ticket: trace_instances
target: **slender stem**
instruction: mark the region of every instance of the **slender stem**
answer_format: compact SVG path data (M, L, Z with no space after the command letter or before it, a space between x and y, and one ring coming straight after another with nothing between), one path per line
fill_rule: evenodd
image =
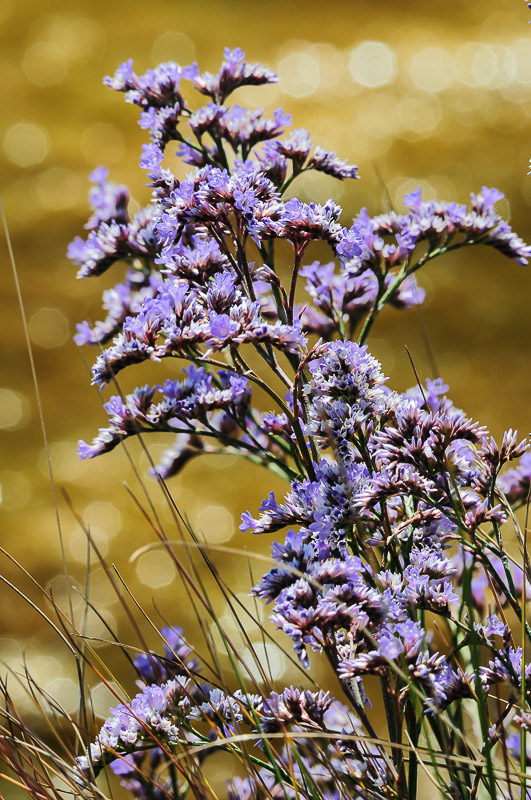
M293 325L295 293L298 275L305 249L305 246L300 246L295 249L295 259L290 288L287 312L287 318L288 324Z
M370 737L376 741L380 739L373 727L366 714L359 690L355 681L347 682L341 679L340 684L342 689L361 721ZM334 647L327 646L324 650L331 665L333 670L337 674L338 663L337 656ZM396 770L391 760L382 746L381 751L381 756L396 779L397 777Z
M292 415L290 409L266 382L252 370L252 369L245 361L243 357L237 348L233 348L232 353L234 360L240 363L244 370L244 376L249 378L253 382L261 388L272 397L289 419L291 419ZM288 386L292 386L291 385L288 380Z
M418 722L416 712L413 703L412 698L408 696L405 706L405 718L408 732L412 747L416 748L422 727L422 716ZM408 796L409 800L417 800L418 770L418 761L415 750L413 749L410 756L408 771Z
M280 189L280 195L284 194L287 189L296 178L304 172L308 171L309 167L297 170L293 170L292 174L284 183Z
M476 240L469 242L459 242L453 245L444 245L428 252L421 258L412 267L408 269L408 261L404 263L402 269L396 278L382 294L378 294L369 313L365 319L360 335L358 339L358 344L364 344L372 327L376 318L385 305L392 297L404 280L423 266L429 261L442 254L466 245L477 244Z
M475 678L475 691L477 698L477 706L483 742L483 753L485 757L487 776L486 780L490 797L493 800L497 797L496 783L492 757L492 744L489 732L489 722L488 699L481 682L479 643L479 637L474 628L475 610L471 587L472 583L472 567L469 568L464 564L463 597L468 610L470 630L469 635L469 646ZM478 770L478 781L482 775L483 769Z
M238 353L238 358L245 370L243 374L249 380L262 388L274 401L289 418L291 415L290 409L276 392L246 364L238 350L234 351ZM207 364L216 368L227 369L229 365L198 354L197 356L188 355L184 356L176 355L174 357L193 361L199 364ZM291 387L289 380L284 376L287 386Z
M222 251L228 259L243 286L244 283L244 276L237 261L234 257L223 236L219 234L214 225L209 225L208 230L219 245Z
M297 413L296 395L294 390L294 409L292 413L288 407L284 405L284 411L294 431L299 449L302 462L306 464L306 468L311 478L315 479L312 461L308 454L308 450L304 436ZM266 392L270 392L268 385L262 379L255 375L255 382L263 388ZM244 367L250 370L247 366L240 353L235 350L234 354ZM296 462L299 459L295 456Z
M202 154L208 162L212 164L212 160L209 156L204 147L195 145L188 139L182 136L179 131L176 131L175 139L188 146L192 149Z
M365 342L377 316L384 306L387 301L399 287L407 275L407 273L401 273L383 294L379 295L384 283L380 281L380 288L372 307L363 324L358 340L358 345L363 345Z
M280 321L285 324L287 323L286 311L287 301L285 290L279 280L278 285L272 281L271 284L273 296L278 316ZM262 246L258 246L259 251L264 263L276 276L276 272L274 262L274 238L266 243L264 242Z
M245 278L250 299L254 302L256 301L256 296L252 278L249 267L245 247L247 235L245 227L240 223L238 223L238 232L235 232L231 225L230 230L235 244L236 256L238 263L240 269Z
M391 685L390 676L386 673L380 677L381 691L385 711L388 730L391 743L401 744L401 715L395 701L396 696ZM397 796L400 798L408 798L403 752L402 748L391 748L393 761L395 765L397 774L396 783Z
M290 467L264 448L258 447L229 436L213 428L209 430L204 428L196 428L191 426L180 428L168 425L162 426L144 427L139 425L137 429L132 435L141 434L158 433L163 431L174 433L183 433L200 437L209 437L219 439L223 444L231 446L239 450L242 449L257 457L260 463L271 462L287 476L288 480L292 480L298 476Z
M220 162L223 168L225 168L230 175L230 169L226 153L222 144L221 138L216 136L211 133L211 136L215 144L217 149L220 156Z

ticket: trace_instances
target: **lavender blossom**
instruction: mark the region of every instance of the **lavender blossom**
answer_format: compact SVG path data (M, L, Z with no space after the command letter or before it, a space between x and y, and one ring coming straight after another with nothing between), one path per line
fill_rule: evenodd
M531 483L531 452L529 451L522 455L519 466L501 475L498 481L499 488L503 491L510 503L515 503L528 499Z
M91 746L90 757L82 756L77 758L78 768L83 772L87 772L91 766L97 774L104 765L106 754L109 761L118 754L127 755L139 747L146 732L152 731L157 733L170 741L177 741L179 737L179 728L178 721L174 714L183 703L187 709L187 694L190 684L190 679L179 677L160 685L154 684L143 688L129 704L120 703L116 708L111 709L110 714L99 732L95 745Z
M335 153L331 152L327 152L320 147L316 147L314 151L313 155L308 164L308 169L312 169L323 172L340 180L359 177L357 174L358 167L353 165L349 165L346 160L342 160L337 157Z
M126 318L138 310L147 297L153 298L161 288L161 278L159 274L155 273L146 274L130 268L127 273L126 280L103 292L103 306L107 313L106 319L95 323L91 325L86 321L77 325L77 333L74 338L76 344L104 344L118 334L122 327Z
M301 691L292 686L280 693L273 692L264 704L264 716L260 721L260 728L264 733L275 732L291 724L302 725L323 730L325 713L331 706L334 700L328 692L319 692Z
M82 441L78 444L81 458L90 458L112 449L126 438L144 431L180 429L194 433L197 426L207 423L211 411L223 409L237 421L243 421L251 399L250 389L246 379L234 373L221 371L215 375L193 365L184 370L186 378L183 382L167 380L162 386L137 389L123 400L115 395L104 407L109 416L110 427L101 430L91 446ZM162 400L154 404L153 399L156 389L162 394Z
M113 218L108 221L100 220L98 226L90 231L86 241L77 236L68 247L68 257L80 267L78 274L79 278L99 275L106 271L111 265L120 260L130 261L155 256L154 209L148 207L135 215L130 223L122 223Z
M355 501L356 495L367 482L368 474L365 466L353 463L348 468L322 460L316 467L316 481L306 480L301 483L294 482L284 504L278 504L272 492L260 507L261 515L255 520L248 511L242 517L241 531L252 529L254 533L263 533L277 530L292 524L304 525L308 532L308 536L320 555L325 558L337 552L347 554L347 537L358 515Z
M157 66L154 70L149 70L143 75L137 76L132 67L133 61L129 59L120 66L113 77L107 76L104 80L105 84L116 91L124 92L126 102L132 103L143 108L162 108L172 105L185 105L180 88L181 80L193 80L197 75L197 65L182 67L174 62L166 62Z
M129 190L127 186L115 184L107 181L109 169L99 166L90 175L90 180L96 185L89 191L89 202L93 209L93 214L85 226L90 230L97 229L102 222L108 223L113 220L119 223L126 224L130 221L127 209L129 202Z
M199 663L197 659L192 656L192 649L183 637L182 629L175 627L166 627L161 630L161 635L164 640L164 655L161 657L152 652L139 654L134 660L134 664L145 684L164 683L180 675L186 676L198 671Z
M275 216L262 213L256 224L257 233L261 239L276 238L287 239L298 252L302 252L311 240L324 240L334 247L340 244L344 232L338 221L342 209L329 199L326 204L322 205L314 203L305 204L294 198L283 204L279 204L274 208Z
M95 276L124 261L126 278L104 293L104 319L78 326L77 343L104 345L93 367L93 383L103 388L131 365L177 357L189 362L180 380L167 378L110 398L104 405L109 423L90 444L79 442L80 457L92 459L137 433L168 432L176 438L152 474L165 480L200 453L236 453L265 465L291 482L285 493L267 492L257 514L243 513L241 530L265 534L287 529L285 540L272 544L272 565L251 592L270 606L273 625L288 636L304 671L310 668L310 651L327 658L351 707L344 711L319 687L274 685L262 694L225 689L224 675L215 683L198 679L199 663L177 627L163 629L164 653L142 652L134 660L141 692L113 708L93 743L76 763L85 782L109 765L137 800L155 800L196 789L168 765L193 764L192 774L217 747L244 759L246 733L262 751L245 778L233 778L227 790L231 800L262 800L266 797L379 800L414 795L424 719L446 751L437 753L438 771L447 757L451 783L443 785L445 796L465 797L483 790L495 797L494 743L510 751L511 707L522 705L514 724L530 730L531 669L502 609L523 620L524 570L510 566L503 526L511 513L507 502L520 505L529 494L531 471L528 443L509 430L498 445L481 425L454 406L440 377L403 392L393 391L365 341L378 314L387 304L405 310L425 300L415 274L432 259L458 247L485 243L520 264L526 264L531 251L495 210L502 193L485 187L466 205L423 200L419 189L405 196L406 212L372 216L363 208L348 228L335 201L318 204L283 195L301 173L313 169L340 180L357 177L357 167L314 145L306 129L287 131L292 118L280 108L271 115L225 102L235 89L276 82L276 74L257 64L247 64L242 49L227 49L217 75L168 62L137 76L129 60L104 82L140 108L140 126L150 134L139 161L148 174L152 202L130 219L127 188L110 183L105 168L94 171L88 237L75 239L68 250L82 277ZM480 704L481 756L471 777L461 764L469 746L458 742L465 700ZM378 682L379 678L389 726L390 748L379 746L366 711ZM166 148L176 140L178 157L192 168L181 181L164 165ZM278 263L279 240L292 246L289 269ZM313 242L330 253L322 261L304 261ZM188 104L186 86L204 97L206 105ZM405 727L412 745L406 770L402 747ZM491 718L495 705L485 695L500 685L496 720ZM503 473L506 463L519 458L519 466ZM430 630L436 616L438 635Z
M264 84L277 82L278 78L274 72L258 64L250 65L245 60L245 53L239 48L231 49L225 48L223 61L220 70L216 75L206 72L200 75L195 75L192 79L195 87L203 94L210 96L214 103L222 104L228 95L241 86L252 85L258 86Z
M322 355L314 361L310 362L311 380L305 386L305 391L312 400L309 423L312 432L326 441L331 437L337 440L351 440L358 430L364 429L366 433L378 418L387 411L388 392L384 389L383 384L386 379L382 373L380 363L367 352L367 346L360 347L353 342L333 342L322 349Z
M282 140L278 140L275 144L275 149L279 154L293 163L293 168L295 172L300 171L304 165L307 159L312 146L312 142L309 132L303 129L296 129L291 132L289 136Z

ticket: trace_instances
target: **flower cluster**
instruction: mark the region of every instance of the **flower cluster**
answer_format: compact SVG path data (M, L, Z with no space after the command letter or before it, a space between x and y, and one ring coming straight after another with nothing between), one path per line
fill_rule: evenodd
M103 294L107 318L92 325L85 321L78 326L77 343L104 346L93 367L93 383L104 387L129 365L172 357L208 364L213 353L230 354L229 368L246 375L244 346L251 345L277 374L278 354L285 353L294 365L308 358L308 334L351 338L357 328L362 342L380 309L387 303L405 309L424 300L413 273L431 258L457 246L485 243L523 264L530 252L493 209L501 193L485 189L472 199L471 209L452 203L422 202L419 191L405 198L411 212L401 216L394 213L372 218L363 209L350 228L341 226L341 208L331 200L322 205L281 198L286 186L304 170L319 170L338 179L358 177L356 169L318 147L313 151L309 134L300 128L283 138L291 119L279 109L270 121L262 113L225 105L227 97L240 86L267 83L277 79L268 69L245 62L242 50L227 51L218 75L200 74L196 65L184 68L170 61L138 77L128 61L106 83L142 109L140 124L151 132L151 141L143 150L142 163L148 171L153 189L152 202L130 219L127 188L107 182L107 170L95 169L90 199L93 208L87 239L75 238L68 253L79 268L78 277L98 276L119 261L128 264L125 280ZM173 140L181 142L179 155L197 169L180 182L162 163L165 147ZM294 262L290 279L285 281L273 260L275 239L286 240L292 246ZM326 241L338 262L304 264L306 251L313 241ZM183 94L183 81L212 99L207 105L192 112ZM107 449L110 434L105 430L90 449L81 444L82 455L94 455ZM110 439L114 442L144 427L131 425ZM114 408L110 405L111 429L116 427ZM189 139L182 133L185 123L194 135ZM306 279L306 287L298 286L299 275ZM258 437L268 436L263 424ZM308 298L300 304L302 290ZM161 431L168 420L160 419Z
M226 101L237 88L274 82L275 74L228 49L217 75L167 62L139 77L127 61L106 83L140 109L140 124L151 136L140 157L152 191L151 203L130 219L127 188L109 183L104 169L94 171L88 237L73 241L69 252L82 277L99 275L117 262L126 262L126 280L104 293L105 321L80 324L76 341L101 347L93 368L93 383L104 388L130 365L176 357L188 363L181 377L112 397L104 406L110 421L90 445L80 441L80 456L94 457L141 433L170 432L178 437L154 472L165 479L201 452L236 453L277 471L291 484L282 502L269 492L256 517L243 513L241 530L265 535L288 527L285 542L273 544L273 566L253 588L254 595L271 604L273 625L288 636L304 669L310 668L312 653L325 655L350 706L343 709L328 693L293 686L260 695L204 682L180 629L165 629L165 656L147 653L136 659L141 692L112 710L90 751L77 762L87 781L109 763L135 797L162 797L176 792L160 765L176 764L179 747L201 764L213 746L242 755L236 740L245 729L260 752L255 772L229 782L230 800L272 797L382 798L415 796L419 735L429 728L444 751L451 781L440 789L449 797L476 797L480 780L495 797L494 744L500 743L505 761L512 752L510 725L527 730L531 697L531 670L505 616L519 618L523 637L531 640L523 598L529 594L525 571L512 565L502 533L515 510L529 499L531 472L530 443L508 430L499 446L484 427L453 405L442 379L427 380L404 392L394 391L365 342L379 313L388 304L405 310L425 300L415 274L434 258L460 247L485 244L519 264L526 264L531 251L494 209L502 193L485 187L466 205L423 200L419 189L404 197L407 212L370 216L365 208L345 227L341 208L331 199L321 205L284 196L300 173L314 169L339 180L358 178L356 167L313 144L307 130L287 131L292 119L280 108L271 117ZM483 765L473 776L457 764L472 752L461 733L471 703L477 704ZM389 729L390 754L377 744L369 713L375 676L379 681ZM165 150L176 141L179 158L193 169L181 181L164 164ZM191 110L183 84L209 98L205 106ZM331 260L322 264L309 255L315 241L327 245ZM406 733L412 747L407 776L403 748ZM288 265L278 262L278 250L290 253Z
M124 399L115 395L104 406L109 415L110 427L102 429L92 445L80 444L80 454L82 458L92 457L111 450L125 438L141 431L162 430L195 433L199 430L208 436L214 429L213 412L221 412L223 416L219 422L220 430L215 432L218 439L223 437L222 429L228 434L235 428L245 432L245 420L251 398L251 392L247 379L237 374L221 370L216 373L206 372L204 368L191 365L184 381L168 380L157 388L163 399L157 403L153 402L155 387L145 386L136 390Z
M454 575L462 583L472 567L469 559L457 565L444 552L463 533L470 537L469 548L487 571L472 580L472 591L485 591L485 574L489 574L500 596L517 604L514 570L503 571L499 548L479 527L485 523L496 529L506 520L506 511L494 501L501 489L496 478L503 463L523 454L527 442L518 443L514 434L506 436L500 450L484 430L453 406L440 379L401 394L387 390L379 363L356 343L336 342L322 348L320 357L310 363L311 378L303 388L309 402L308 429L317 437L320 447L333 452L334 462L324 459L315 465L315 478L293 483L284 503L278 503L272 494L263 502L258 520L245 512L241 529L262 533L293 524L300 525L299 533L289 532L284 546L274 545L273 556L278 565L265 575L254 592L274 604L273 622L290 636L304 664L309 664L305 646L327 651L344 680L393 669L396 663L406 667L428 698L429 708L442 707L452 698L470 696L470 677L454 671L444 657L432 652L429 633L418 623L418 611L429 611L449 619L462 598L453 582Z
M272 691L269 696L249 694L237 689L232 695L200 679L198 661L190 657L192 652L179 629L162 629L161 634L166 640L164 657L151 652L135 658L135 665L144 680L158 679L156 683L142 684L142 689L130 702L120 703L113 708L87 753L77 757L77 781L82 786L109 765L122 780L122 785L137 798L162 797L169 786L160 775L161 764L173 764L173 750L179 743L205 752L199 756L200 761L208 756L213 741L222 749L235 751L230 740L246 728L254 734L258 745L264 749L269 734L293 732L304 752L299 769L309 771L326 798L334 797L333 789L338 780L352 786L363 782L369 772L381 788L388 776L385 766L364 763L368 756L377 754L373 746L356 741L360 721L327 692L303 690L291 686L280 692ZM271 790L279 789L289 777L290 746L286 743L278 752L278 767L275 771L262 766L255 778L233 780L229 786L229 797L237 798L261 796L258 780ZM325 765L322 761L322 751L316 747L316 738L304 739L305 734L324 734L323 745L330 761ZM302 775L298 769L294 785ZM354 734L354 742L347 741Z

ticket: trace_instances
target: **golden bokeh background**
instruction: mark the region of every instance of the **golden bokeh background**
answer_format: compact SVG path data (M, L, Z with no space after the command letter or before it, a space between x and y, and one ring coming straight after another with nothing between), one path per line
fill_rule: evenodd
M126 456L121 450L87 463L76 458L76 439L90 439L105 421L100 394L88 385L92 351L81 353L72 341L76 321L99 318L101 290L120 279L118 266L102 279L77 281L65 248L87 219L87 174L99 163L109 166L112 180L130 184L135 201L146 203L149 195L137 159L146 134L137 127L137 110L101 84L101 78L131 56L139 73L163 60L198 61L201 69L216 71L225 45L243 47L250 61L259 61L279 71L279 85L239 91L235 102L291 111L295 127L308 127L314 141L359 165L361 181L340 183L320 174L304 176L295 187L301 199L334 197L345 209L345 225L362 205L374 214L400 204L404 193L420 184L426 198L465 201L483 185L499 187L507 196L500 206L522 238L531 240L531 177L526 177L531 146L531 47L527 5L521 0L470 0L466 3L351 0L327 3L216 1L194 3L131 0L127 3L1 0L0 9L0 84L4 102L0 132L1 191L17 262L43 406L71 584L83 591L87 541L59 491L64 486L103 554L119 570L152 618L182 625L193 639L194 623L171 560L160 550L148 551L130 565L130 554L156 537L123 486L124 481L145 501ZM421 310L385 313L375 326L371 348L399 390L414 383L406 343L422 378L437 371L450 384L452 398L498 436L506 426L529 432L531 317L529 313L530 273L487 248L471 248L441 259L418 277L428 296ZM65 587L52 493L22 323L4 240L1 236L2 283L0 409L1 545L64 605ZM169 486L180 509L211 543L268 553L271 542L238 532L240 511L256 508L271 487L282 493L282 481L233 457L197 459ZM0 657L17 669L23 654L34 677L71 710L76 706L75 669L42 619L6 586L0 586ZM89 596L124 640L138 644L102 569L93 559ZM249 569L242 557L218 555L220 570L244 603L248 603ZM49 609L31 582L2 554L0 572ZM95 680L95 710L103 715L114 698ZM296 680L285 659L277 654L273 670L279 679ZM89 614L88 633L97 637L108 635L95 615ZM177 370L162 363L148 373L155 382ZM130 449L144 477L148 460L134 444ZM164 509L156 485L146 480L157 509ZM133 371L123 379L128 391L140 377ZM72 595L76 615L84 610L80 594ZM21 708L32 708L13 682ZM155 460L164 446L159 439L152 447ZM250 625L250 638L259 643L259 629ZM132 676L121 671L127 689L132 690ZM225 613L225 622L237 641L237 632ZM112 650L110 662L124 665ZM264 566L252 564L256 575Z

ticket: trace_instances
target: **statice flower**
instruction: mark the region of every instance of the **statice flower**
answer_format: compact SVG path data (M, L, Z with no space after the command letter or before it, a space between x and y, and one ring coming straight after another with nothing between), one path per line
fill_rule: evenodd
M252 85L257 86L278 81L276 74L270 70L258 64L250 65L245 60L245 53L239 48L225 48L224 55L224 60L218 73L214 75L208 72L193 77L194 86L203 94L210 96L215 103L222 104L228 95L241 86Z
M157 158L157 151L163 152L167 144L177 137L177 128L181 110L180 102L177 102L173 105L164 107L161 109L151 106L141 113L139 124L141 128L149 131L152 143L155 147L144 150L144 160L150 151ZM141 163L142 166L146 165Z
M297 797L298 788L310 784L312 792L324 800L338 800L342 793L355 791L357 797L374 800L385 797L385 788L390 778L389 767L376 746L359 739L356 724L343 705L336 702L323 714L324 721L323 732L329 736L319 739L316 730L311 731L312 737L304 737L304 726L296 726L298 749L296 761L289 744L276 754L278 764L291 778L280 781L277 776L261 768L254 777L232 778L228 785L230 800L264 800L268 797ZM295 690L291 689L282 694L292 693L303 695ZM344 735L346 739L336 739L338 735ZM368 784L372 788L367 791Z
M290 725L303 725L304 727L321 729L325 727L325 714L334 701L329 692L312 692L308 690L302 691L292 686L280 693L272 692L264 705L264 715L260 721L260 728L265 733L278 731Z
M263 502L260 508L261 516L255 520L248 511L242 517L241 530L251 530L255 533L262 533L274 531L292 524L304 525L309 539L322 557L337 553L346 554L349 533L359 514L355 502L357 494L368 480L368 471L363 464L355 463L345 466L323 460L316 467L314 480L305 479L302 483L296 482L292 483L292 492L288 494L284 504L278 504L272 492Z
M106 271L115 263L123 260L133 263L139 259L152 258L155 254L154 208L149 207L135 214L130 223L120 222L113 218L99 221L97 227L90 230L86 241L77 236L68 248L68 257L79 266L78 278L100 275Z
M316 147L312 157L308 164L308 168L323 172L341 180L348 178L357 178L357 166L353 165L349 165L347 161L341 159L333 152L328 152L320 147Z
M194 432L196 428L208 423L210 411L222 409L236 421L243 421L251 399L251 395L247 380L238 374L222 371L215 374L193 366L185 371L186 377L184 382L167 380L163 385L156 387L144 386L123 399L116 395L103 405L109 415L110 427L101 430L91 447L84 442L78 443L81 457L90 458L112 449L127 437L143 431L166 430L178 430ZM157 404L152 401L157 388L163 398Z
M323 240L327 242L333 247L339 246L343 236L343 229L339 222L341 208L330 199L323 205L315 203L306 204L301 202L295 197L283 204L279 204L273 210L273 214L268 215L262 212L255 226L260 239L278 238L288 240L296 251L303 252L311 240Z
M279 139L274 145L277 152L282 156L291 161L296 172L300 171L306 162L312 146L312 141L309 132L304 129L296 129L291 132L289 136L284 139Z
M372 428L376 420L386 413L389 393L383 385L386 379L382 373L380 363L368 353L367 346L359 346L352 342L333 342L324 348L320 357L310 363L311 379L305 386L305 392L312 400L309 419L309 428L321 441L324 447L332 440L336 442L349 441L360 431L365 437Z
M197 68L195 64L190 67L182 67L176 63L171 61L163 63L139 76L134 72L132 59L129 59L118 68L114 76L108 76L104 78L104 83L115 91L124 92L126 101L144 108L154 107L161 108L178 103L185 106L180 88L182 79L191 80L197 75Z
M522 667L526 694L531 690L531 664L527 665L522 665L522 648L514 648L506 644L504 648L496 657L489 661L488 666L480 668L482 683L486 688L498 683L504 683L513 691L521 691L522 683Z
M94 211L86 226L89 230L98 228L100 223L114 220L119 223L127 224L129 220L128 210L129 198L129 190L127 186L115 184L107 180L109 172L107 168L99 166L89 176L91 181L95 184L89 193L89 202Z
M470 446L482 445L485 429L459 411L442 405L435 411L424 407L415 400L407 397L394 407L394 422L375 435L374 444L374 455L380 466L379 474L361 501L371 508L380 498L411 493L427 503L438 502L441 507L448 507L450 517L455 485L467 485L472 481L474 474L466 455ZM449 474L450 464L453 476L451 480ZM480 499L474 505L479 505Z
M199 661L192 655L193 651L183 636L182 628L174 627L166 627L161 629L161 635L164 641L164 656L158 656L154 652L142 653L134 659L134 664L144 684L163 683L179 675L187 675L199 671Z
M273 142L266 141L262 148L254 150L253 155L253 160L249 160L245 163L252 169L258 168L277 188L281 189L286 181L288 170L288 161L277 148ZM242 164L242 168L247 165Z
M345 260L338 271L334 262L323 264L316 261L302 268L300 274L307 279L306 290L317 309L307 305L303 306L303 329L331 339L333 333L344 334L347 329L353 331L363 317L372 307L377 299L379 286L376 274L370 268L360 272L355 257L355 250L347 251L346 242L344 238L338 249L338 255L349 252L354 252L354 256L345 255ZM425 293L418 285L414 275L410 275L400 284L388 302L396 307L404 309L420 304L424 301ZM393 277L389 274L384 282L386 286L391 284ZM320 315L316 310L322 311ZM323 325L327 326L323 331Z
M236 734L241 724L245 721L249 722L255 718L256 714L262 707L262 698L257 695L248 695L239 690L232 695L228 695L220 689L216 688L210 690L207 695L207 699L191 709L188 715L188 719L209 721L215 725L215 733L221 737L226 737Z
M510 503L516 503L527 499L529 495L531 484L531 450L523 454L517 467L501 475L498 481L498 487L503 491Z
M494 209L494 204L504 196L500 191L483 187L479 194L471 193L471 208L452 202L423 201L420 189L410 192L403 200L409 211L407 215L399 215L393 212L370 219L364 211L358 222L366 237L362 260L380 270L380 260L383 255L387 270L405 258L420 242L427 242L430 254L457 241L461 243L483 243L498 249L505 255L523 265L527 263L531 251ZM385 250L384 236L394 236L397 244L391 244L392 250Z
M135 315L126 317L120 334L116 336L112 344L98 356L93 368L93 383L105 386L122 370L128 366L148 360L158 361L164 357L183 356L191 346L203 345L207 349L220 351L224 348L243 344L270 345L282 351L297 353L305 343L298 322L288 325L278 322L272 324L262 320L259 302L245 297L229 273L214 278L206 292L193 288L183 279L169 280L163 283L153 297L146 298L138 308Z
M260 142L271 140L282 134L287 126L291 125L291 116L284 113L282 107L275 110L273 119L263 118L263 109L250 111L238 105L234 105L221 116L218 123L220 135L229 143L235 153L241 152L244 159L253 147Z
M77 324L77 332L74 338L77 345L90 344L105 344L120 332L127 317L132 315L139 309L146 298L153 298L161 288L162 280L160 274L153 272L148 273L130 268L124 281L103 292L103 308L108 312L105 320L91 324L87 321Z
M93 365L94 382L101 386L115 379L121 370L144 361L178 357L200 361L213 351L230 353L231 362L242 346L252 346L271 368L275 363L272 348L287 354L293 367L307 357L305 332L347 338L363 323L362 338L385 302L404 309L424 300L412 273L424 262L411 260L416 244L428 240L430 256L442 251L461 234L458 244L486 242L521 260L526 252L493 211L499 193L488 189L473 197L472 211L450 204L424 203L418 193L408 195L409 214L373 217L363 210L349 229L342 224L340 207L331 200L322 205L281 198L285 187L303 170L317 169L340 179L356 176L356 168L318 147L313 152L309 132L297 128L285 137L281 136L291 119L279 108L270 120L261 112L224 104L228 95L243 85L260 85L277 79L267 68L247 64L242 50L225 50L225 58L217 76L168 62L138 77L129 60L106 83L141 108L140 125L150 132L151 142L143 147L142 166L149 171L154 201L129 220L126 188L109 183L102 167L95 171L91 200L94 210L87 239L76 238L68 250L82 277L99 275L121 260L129 265L127 279L103 296L108 318L93 325L82 323L77 336L78 343L109 344ZM318 437L331 424L327 435L344 440L361 421L344 397L336 402L332 419L304 420L305 434ZM284 285L271 261L275 238L290 241L296 260L289 282ZM181 157L198 168L180 182L162 163L166 146L173 138L179 142ZM303 266L302 256L313 241L326 241L340 264ZM186 84L211 98L205 106L192 111L185 96ZM296 304L298 275L306 277L312 305ZM291 425L294 438L289 446L292 454L308 461L298 431ZM251 243L258 247L259 263L248 260ZM187 119L193 138L187 138L181 129L181 120ZM395 244L383 240L395 236ZM398 277L391 271L402 268Z
M151 732L159 734L170 741L177 741L179 737L179 725L175 713L184 703L184 709L188 706L187 695L190 683L189 678L179 677L161 684L146 686L133 699L130 704L122 703L110 710L110 714L98 734L96 746L90 750L90 756L82 756L77 759L78 767L83 772L87 772L91 767L97 774L107 761L120 752L124 755L135 752L142 743L143 738Z
M271 620L293 639L296 652L304 663L308 664L306 645L317 651L333 646L336 632L344 628L352 634L363 638L372 625L382 622L387 606L386 598L371 585L371 574L359 558L350 556L345 559L328 559L324 561L307 561L303 576L290 564L291 569L275 569L263 577L262 581L254 590L256 594L275 601Z
M493 615L491 616L487 616L487 624L483 625L476 623L475 627L479 634L486 639L490 639L495 636L500 636L504 638L507 638L510 632L507 624L498 619L497 615Z
M344 710L306 675L299 685L246 688L253 670L242 670L236 692L221 673L210 682L198 675L200 663L177 627L163 629L164 650L141 652L134 660L140 693L114 707L90 747L77 760L79 777L87 783L109 764L130 794L143 800L203 791L183 779L185 763L192 777L215 749L243 758L258 746L246 776L229 781L230 800L261 800L267 797L377 800L414 796L425 724L441 747L436 765L448 758L444 796L465 798L487 789L494 798L494 744L501 743L504 759L513 748L506 731L513 723L530 731L531 666L511 629L511 618L519 619L529 639L521 595L531 596L524 569L512 565L504 527L516 508L528 499L531 475L528 443L510 429L497 443L480 424L454 405L442 378L428 379L401 393L393 389L366 341L385 306L408 309L425 300L416 273L434 258L459 247L486 244L519 264L527 263L531 250L495 211L502 193L485 187L466 204L424 200L419 189L405 196L406 213L371 214L364 208L349 222L332 198L322 204L284 196L300 174L313 169L339 180L358 178L357 167L314 144L307 130L291 127L291 116L279 108L271 116L226 99L241 87L273 83L278 77L264 66L247 63L242 49L227 49L217 74L169 61L138 76L128 60L105 82L140 109L140 125L149 137L140 154L152 199L136 214L128 213L129 190L109 181L105 168L94 170L87 238L77 237L68 250L81 278L125 268L125 276L104 293L103 320L78 326L76 342L101 346L93 368L93 383L102 388L121 379L121 371L150 360L160 372L159 382L112 395L104 405L109 421L91 444L79 442L80 457L91 458L138 434L167 431L175 438L152 475L165 480L202 453L239 454L289 480L284 491L267 486L258 513L244 512L240 530L264 535L286 529L285 538L272 544L272 566L257 582L252 595L268 604L273 625L289 639L304 673L313 658L326 658L350 707ZM472 750L459 736L474 702L482 735L472 774L462 766ZM379 684L389 729L389 748L378 741L369 707ZM166 165L165 153L173 141L187 170L180 180ZM163 374L168 357L185 363L180 377ZM188 90L203 100L190 104Z

